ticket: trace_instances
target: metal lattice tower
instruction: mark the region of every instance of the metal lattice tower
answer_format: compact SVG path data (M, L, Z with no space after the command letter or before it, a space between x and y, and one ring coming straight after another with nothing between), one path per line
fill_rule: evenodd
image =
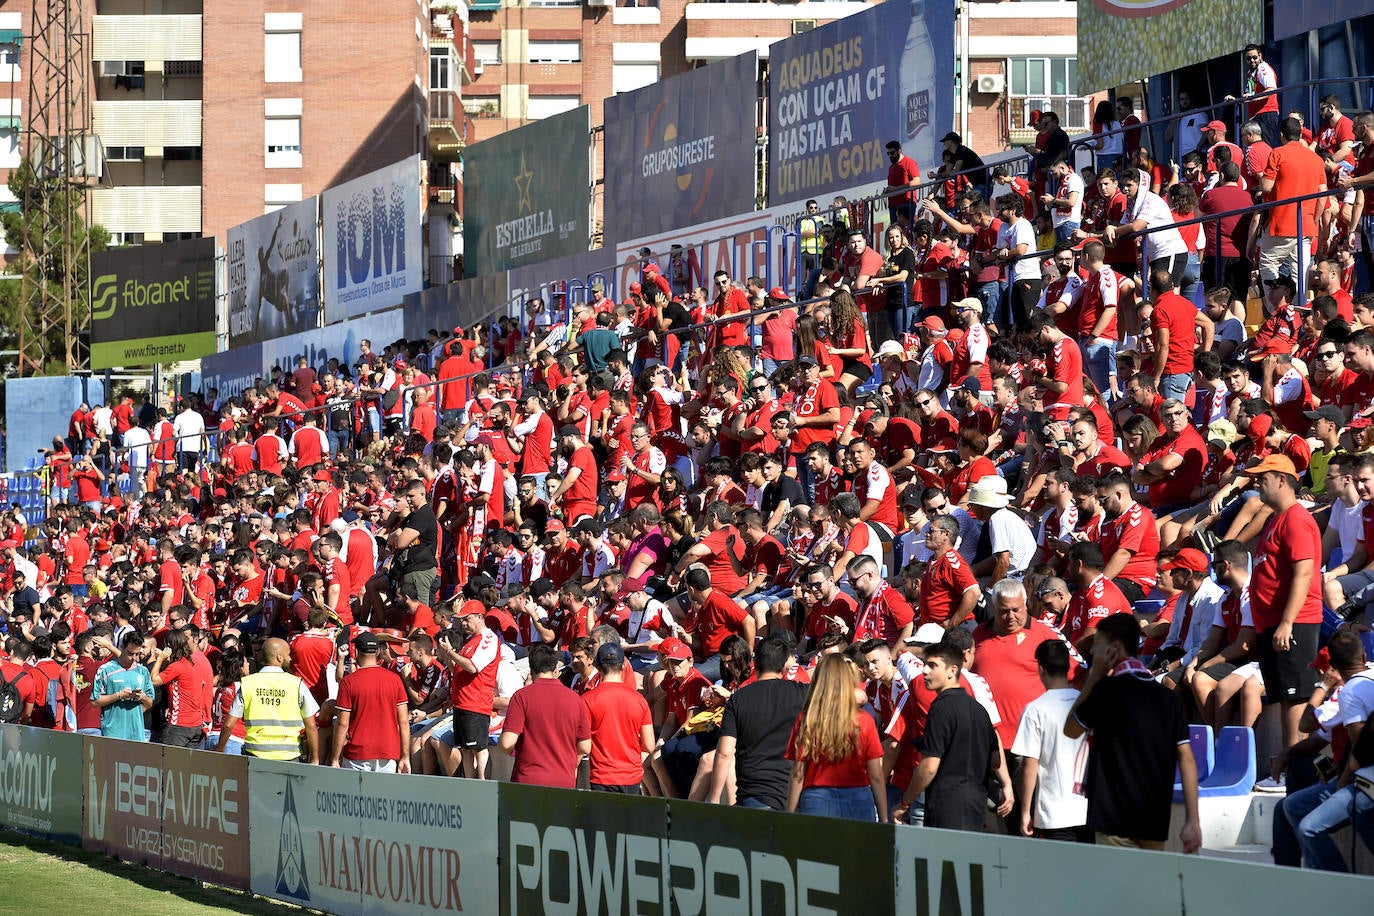
M28 263L23 271L19 375L41 374L46 360L55 355L45 352L45 342L58 330L65 341L65 362L68 373L86 368L87 351L76 346L78 336L89 328L89 206L85 189L93 183L90 172L99 173L99 147L93 136L89 90L90 44L82 0L34 0L31 37L28 43L27 72L29 83L24 151L35 182L22 196L22 210L28 231L23 248Z

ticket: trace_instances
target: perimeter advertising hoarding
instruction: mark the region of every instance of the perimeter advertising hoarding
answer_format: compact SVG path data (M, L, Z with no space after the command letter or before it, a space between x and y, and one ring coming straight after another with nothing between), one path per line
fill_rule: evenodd
M756 196L756 177L758 71L757 52L751 51L605 100L605 173L615 179L607 182L605 233L607 239L626 239L702 222L752 209Z
M85 737L84 742L86 809L82 845L87 849L168 872L241 889L249 888L249 813L248 770L246 758L105 738Z
M298 357L305 356L312 367L326 366L331 357L337 357L342 364L351 366L361 353L360 344L363 339L372 341L377 351L402 336L402 313L399 308L389 311L363 317L207 356L202 360L201 381L205 390L216 388L221 398L239 395L260 376L265 377L273 367L294 368Z
M498 906L496 823L497 785L419 776L402 777L255 759L251 761L252 892L341 916L379 913L496 913Z
M589 244L590 158L590 107L582 106L567 112L543 119L468 147L464 153L464 264L468 278L586 250Z
M195 359L215 352L215 242L211 238L106 250L91 255L91 368L96 369L146 366Z
M501 850L502 914L549 912L581 913L656 912L690 914L721 912L838 914L847 913L892 914L893 829L886 826L688 803L666 803L661 799L631 798L502 784Z
M326 323L330 323L400 304L405 295L422 289L422 246L423 212L421 198L421 163L416 155L327 190L322 194L323 255Z
M73 845L80 845L82 834L82 739L75 734L15 725L0 725L0 826L27 834Z
M1338 23L1349 21L1374 12L1374 0L1324 0L1318 3L1307 0L1273 0L1273 36L1275 40L1280 40Z
M230 348L316 328L320 320L320 266L318 238L318 197L312 197L236 226L227 232L228 335Z
M954 4L945 0L890 0L872 8L771 45L769 73L769 201L770 206L838 193L864 183L885 181L889 164L884 144L896 139L924 172L940 164L940 139L953 125L954 45Z
M896 827L896 913L917 916L956 914L963 916L1060 916L1067 911L1111 912L1114 916L1154 916L1158 914L1227 913L1291 913L1311 910L1313 889L1294 877L1310 874L1275 866L1223 860L1212 856L1182 855L934 829ZM1369 911L1369 878L1323 873L1320 894L1323 910L1334 913ZM1175 805L1175 831L1180 824L1181 805Z
M428 289L406 298L402 311L404 336L409 340L423 339L430 329L444 331L459 326L469 328L491 315L506 313L509 297L507 290L507 272L499 271Z
M1264 0L1092 0L1078 4L1077 16L1078 56L1078 91L1080 95L1105 90L1239 51L1248 43L1264 41Z

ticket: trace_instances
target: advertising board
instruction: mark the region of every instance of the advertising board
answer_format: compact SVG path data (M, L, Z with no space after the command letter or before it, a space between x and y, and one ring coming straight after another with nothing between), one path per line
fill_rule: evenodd
M81 756L83 743L78 735L36 728L7 724L0 726L0 826L64 843L80 845L82 832Z
M405 295L421 290L422 283L422 240L421 163L416 155L324 191L322 198L323 252L326 323L331 323L400 304Z
M226 254L229 344L230 348L316 328L320 320L320 254L318 240L318 197L311 197L229 229Z
M1248 43L1264 40L1264 0L1093 0L1077 5L1078 53L1078 91L1082 93L1102 91L1239 51ZM1311 9L1315 4L1303 3L1304 9Z
M213 238L108 249L91 255L91 367L95 369L148 366L193 359L215 352L215 244Z

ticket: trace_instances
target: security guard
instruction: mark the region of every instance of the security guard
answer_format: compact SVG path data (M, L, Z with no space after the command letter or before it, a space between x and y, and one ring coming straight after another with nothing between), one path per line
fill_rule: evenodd
M304 727L307 747L305 763L318 763L318 736L315 717L319 707L301 679L283 670L290 661L290 648L284 640L272 637L264 645L262 655L263 666L258 672L244 677L232 707L222 726L217 750L222 751L240 719L245 725L243 754L271 760L295 761L301 759L299 734Z

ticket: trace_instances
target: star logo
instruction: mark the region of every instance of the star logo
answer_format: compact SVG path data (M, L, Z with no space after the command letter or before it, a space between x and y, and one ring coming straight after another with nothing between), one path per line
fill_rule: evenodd
M533 208L530 193L530 187L534 174L527 169L525 153L521 153L521 171L515 175L514 179L518 192L518 202L521 212L532 212Z

